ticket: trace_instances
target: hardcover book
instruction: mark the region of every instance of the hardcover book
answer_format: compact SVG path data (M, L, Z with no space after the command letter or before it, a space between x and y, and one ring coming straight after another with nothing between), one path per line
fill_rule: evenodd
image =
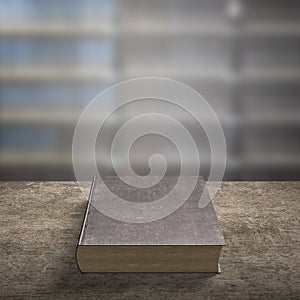
M205 192L204 197L209 197L204 180L200 177L192 194L182 206L166 217L152 222L142 223L129 223L116 220L105 215L95 208L95 201L101 201L101 185L95 177L93 181L85 215L76 251L77 264L81 272L219 272L219 259L221 248L225 244L212 202L207 198L207 205L203 208L199 208L198 202L201 194ZM115 194L128 201L137 202L141 201L146 202L152 201L166 194L176 183L177 178L173 176L165 176L157 188L138 189L138 191L127 185L116 176L108 176L101 178L105 183Z

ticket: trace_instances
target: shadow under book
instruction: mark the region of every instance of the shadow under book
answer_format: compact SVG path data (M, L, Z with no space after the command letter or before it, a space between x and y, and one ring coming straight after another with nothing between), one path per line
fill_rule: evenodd
M194 191L186 202L178 209L167 217L156 221L145 223L130 223L118 221L103 214L93 206L93 202L102 200L97 198L101 193L101 185L95 177L93 181L76 252L77 263L81 272L215 272L219 272L219 258L221 249L225 244L212 202L208 200L208 205L203 208L199 208L198 204L201 193L205 193L205 197L209 197L204 182L200 176ZM106 185L122 198L134 201L141 199L146 202L167 192L176 184L177 178L173 176L164 177L160 184L158 193L156 189L146 189L142 192L135 193L133 189L124 183L116 176L107 176L104 180Z

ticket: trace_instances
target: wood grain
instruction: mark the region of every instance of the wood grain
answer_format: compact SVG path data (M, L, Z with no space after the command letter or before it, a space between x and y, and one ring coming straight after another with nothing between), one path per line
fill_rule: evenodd
M82 219L86 206L86 199L75 182L0 182L0 299L131 299L170 299L174 300L199 299L299 299L300 289L300 237L299 233L300 223L300 182L223 182L213 201L222 230L226 240L226 246L222 249L221 258L222 274L194 273L101 273L81 274L76 264L75 252L82 223ZM213 189L215 184L210 183L208 188Z

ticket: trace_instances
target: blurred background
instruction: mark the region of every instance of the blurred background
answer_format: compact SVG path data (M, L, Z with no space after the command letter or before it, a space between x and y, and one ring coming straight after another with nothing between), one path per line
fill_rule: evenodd
M85 105L106 87L121 80L143 76L156 76L172 78L188 84L202 94L216 112L222 124L228 146L228 158L225 180L300 180L300 4L298 0L121 0L0 0L0 180L74 180L71 155L73 131L78 118ZM137 145L136 152L131 158L137 171L143 173L145 150L154 145L150 138L144 147ZM201 171L207 176L209 169L209 161ZM135 111L137 107L131 106L127 110ZM114 172L107 166L106 173ZM157 145L164 145L159 139Z

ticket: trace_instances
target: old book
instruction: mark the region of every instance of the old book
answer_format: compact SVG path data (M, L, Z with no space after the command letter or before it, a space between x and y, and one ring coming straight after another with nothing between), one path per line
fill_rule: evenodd
M103 214L95 208L93 204L101 196L101 186L98 180L94 178L76 252L77 263L81 272L219 272L219 259L221 248L225 244L211 200L205 208L199 208L198 204L201 193L205 193L205 197L209 197L203 180L200 176L194 191L186 202L178 209L167 217L156 221L145 223L130 223L118 221ZM137 191L124 183L116 176L102 177L108 187L122 198L129 201L152 201L165 194L173 187L177 180L176 176L166 176L159 184L158 188L141 189Z

